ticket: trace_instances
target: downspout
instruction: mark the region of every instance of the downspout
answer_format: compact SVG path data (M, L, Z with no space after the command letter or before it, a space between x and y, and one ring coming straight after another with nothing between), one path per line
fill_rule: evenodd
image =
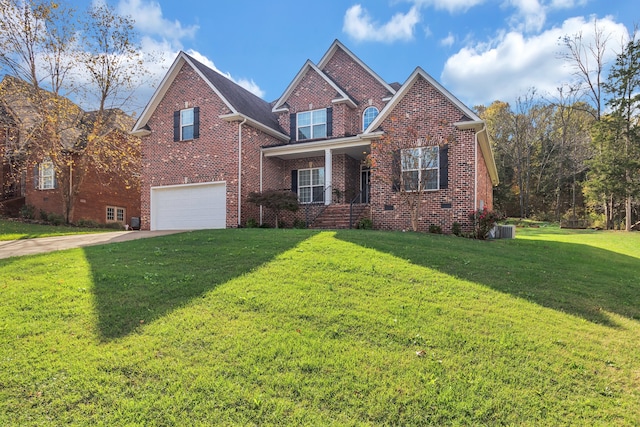
M259 190L261 194L263 190L263 149L261 146L260 153L260 159L259 164L260 162L259 183ZM262 225L263 223L263 207L261 204L259 207L259 224Z
M247 119L246 117L239 123L238 132L238 182L237 219L237 224L239 229L241 226L241 215L242 187L242 179L241 175L242 169L242 125L246 123Z
M482 132L485 128L483 126L483 129L475 133L474 136L475 143L474 144L474 212L477 212L478 206L477 198L478 194L478 133Z

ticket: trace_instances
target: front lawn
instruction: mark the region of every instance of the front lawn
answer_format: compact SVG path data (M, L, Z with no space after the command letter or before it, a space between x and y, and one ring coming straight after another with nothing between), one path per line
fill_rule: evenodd
M636 425L640 417L640 322L640 234L534 229L519 232L517 239L486 242L438 235L354 230L335 231L242 229L201 231L0 261L0 425L497 425Z
M35 224L18 221L3 219L0 218L0 241L19 240L24 239L59 236L78 234L84 234L119 231L120 230L108 229L82 228L63 225L59 226Z

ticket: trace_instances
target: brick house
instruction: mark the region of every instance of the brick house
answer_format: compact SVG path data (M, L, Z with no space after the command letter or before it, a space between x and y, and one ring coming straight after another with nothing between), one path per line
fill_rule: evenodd
M68 213L69 223L75 223L81 220L90 220L101 224L115 222L129 224L131 217L140 217L140 191L138 178L121 176L117 166L102 167L108 162L117 163L117 159L97 159L98 155L79 157L78 153L85 149L88 136L96 119L96 112L86 112L67 99L56 99L58 104L64 104L60 127L61 131L60 143L64 146L55 153L66 153L65 163L72 155L74 159L73 165L63 164L61 159L51 158L44 147L41 131L43 121L32 99L34 88L25 81L6 75L0 85L0 124L3 128L4 143L2 147L3 170L2 175L3 192L1 196L3 204L11 207L14 215L17 207L28 205L35 207L35 217L39 220L41 212L65 216L65 205L63 199L62 183L75 194L75 200ZM102 143L112 146L120 152L132 146L139 159L139 139L128 134L134 120L119 109L105 110L105 131L101 138ZM47 97L53 99L54 95L45 91L40 91Z
M369 216L376 229L412 229L411 203L418 202L416 228L422 232L435 224L448 233L455 222L470 230L468 214L475 209L493 206L492 188L498 183L497 171L483 121L423 70L417 67L404 84L387 83L337 39L317 64L307 61L277 101L269 104L183 52L179 54L132 130L133 134L142 137L141 215L142 229L182 229L242 227L250 220L273 225L273 214L246 202L249 192L276 189L296 192L302 210L284 216L285 222L304 221L313 225L346 226L355 219L348 212ZM347 216L346 222L322 222L325 217Z

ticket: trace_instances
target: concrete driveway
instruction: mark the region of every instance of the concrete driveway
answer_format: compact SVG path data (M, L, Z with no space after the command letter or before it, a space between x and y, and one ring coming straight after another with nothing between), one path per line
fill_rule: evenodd
M166 235L184 232L183 231L172 231L133 231L111 232L77 235L16 240L8 241L0 241L0 259L5 258L35 254L80 247L119 242Z

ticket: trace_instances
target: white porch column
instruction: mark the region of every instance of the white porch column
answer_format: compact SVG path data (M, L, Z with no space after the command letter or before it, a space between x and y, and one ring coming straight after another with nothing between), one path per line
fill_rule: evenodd
M328 148L325 151L325 205L330 205L332 201L332 150Z

